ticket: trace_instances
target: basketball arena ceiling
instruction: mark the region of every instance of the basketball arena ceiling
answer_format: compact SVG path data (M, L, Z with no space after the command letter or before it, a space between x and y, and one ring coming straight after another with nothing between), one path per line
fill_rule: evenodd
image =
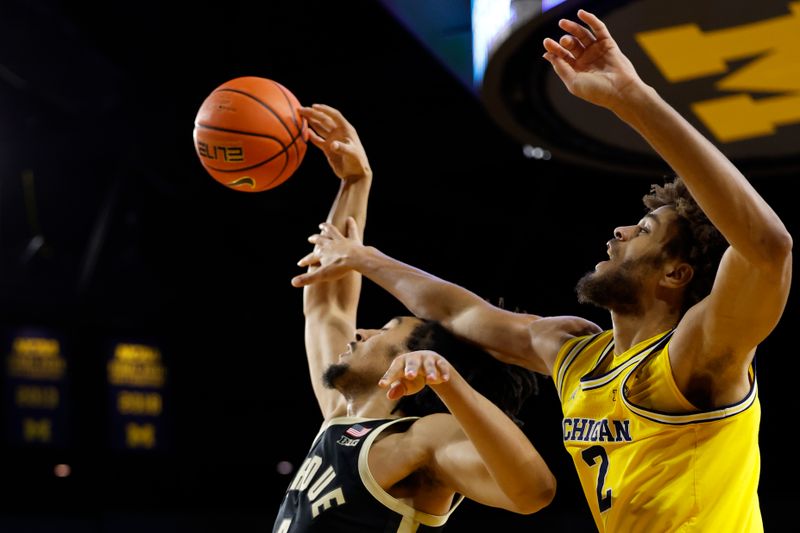
M497 123L520 143L543 149L574 162L624 172L649 172L664 165L645 141L611 114L569 95L541 55L543 38L561 36L558 19L572 16L582 7L602 17L645 81L654 86L667 101L750 175L785 175L800 170L800 3L796 0L706 0L699 3L693 0L464 0L439 2L383 0L384 4L481 99Z

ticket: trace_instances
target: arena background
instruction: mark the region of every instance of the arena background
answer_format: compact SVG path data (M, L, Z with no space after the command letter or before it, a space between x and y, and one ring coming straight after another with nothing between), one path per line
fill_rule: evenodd
M306 238L325 217L338 185L321 154L312 148L295 176L276 189L253 195L229 190L212 180L199 164L191 139L194 116L205 96L220 83L246 74L281 81L304 104L325 103L340 109L358 129L375 173L365 240L397 257L460 284L505 307L544 314L582 314L608 327L607 313L576 304L574 282L600 259L615 226L635 223L642 215L641 197L661 172L638 176L575 162L557 155L538 159L493 119L474 92L383 3L367 1L226 2L210 7L179 7L151 1L97 4L52 0L6 0L0 3L0 294L4 366L0 468L6 495L0 502L0 532L268 532L290 476L278 464L301 462L321 422L304 364L301 291L290 286L297 260L310 250ZM761 500L766 530L776 530L792 519L798 463L783 454L792 423L797 355L790 339L797 322L797 296L792 294L781 324L759 350L758 379L763 410ZM555 503L533 516L518 516L466 502L452 517L450 531L593 531L590 516L560 436L560 410L551 382L542 380L542 393L526 405L524 428L559 477ZM799 233L795 197L798 175L765 163L751 180L796 237ZM359 316L362 327L376 327L405 309L366 281ZM120 404L124 386L110 378L123 353L136 353L155 379L143 382ZM44 339L40 352L19 340Z

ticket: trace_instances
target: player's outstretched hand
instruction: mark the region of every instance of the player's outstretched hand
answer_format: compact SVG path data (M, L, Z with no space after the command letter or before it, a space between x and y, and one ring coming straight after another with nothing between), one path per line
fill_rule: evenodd
M319 224L320 232L309 237L308 241L314 245L314 250L298 261L298 266L305 267L311 267L307 272L294 277L291 282L294 287L301 287L323 281L331 281L341 278L351 270L348 260L355 251L363 245L359 235L359 229L357 223L353 217L347 217L347 236L343 235L334 225L326 222Z
M416 394L427 385L436 385L449 381L451 372L450 364L444 357L437 353L429 350L420 350L399 355L392 362L389 368L381 379L378 384L381 388L387 388L387 398L392 399L397 399L403 396Z
M313 104L312 106L300 108L299 113L307 119L310 126L309 137L313 145L322 150L335 174L341 179L356 179L370 174L371 171L366 153L355 129L339 110L323 104Z
M542 56L551 63L556 73L571 93L594 104L614 110L617 105L624 105L627 91L642 82L629 59L623 54L604 23L596 15L580 9L577 16L585 25L564 18L559 21L559 27L567 33L560 37L558 42L550 38L545 38L543 44L546 51Z

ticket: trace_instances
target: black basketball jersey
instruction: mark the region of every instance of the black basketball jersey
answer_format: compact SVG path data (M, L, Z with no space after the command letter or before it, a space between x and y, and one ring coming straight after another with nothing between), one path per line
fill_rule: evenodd
M398 423L408 425L415 417L396 419L370 419L350 417L340 417L332 420L321 428L307 456L287 490L273 528L273 533L306 533L313 532L336 533L372 532L379 533L431 532L440 531L454 509L463 500L463 496L458 496L447 515L433 515L418 511L384 491L373 478L368 468L367 458L369 450L376 437L388 427Z

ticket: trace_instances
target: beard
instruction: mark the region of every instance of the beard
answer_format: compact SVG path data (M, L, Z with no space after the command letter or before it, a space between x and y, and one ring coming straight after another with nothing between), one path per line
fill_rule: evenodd
M324 386L329 389L337 389L337 383L342 381L349 371L349 365L341 363L334 364L331 364L324 372L322 377Z
M344 394L350 395L356 393L369 392L377 389L377 383L380 376L367 376L352 370L348 363L333 363L327 367L322 376L324 387L331 389L335 389Z
M579 280L575 288L579 303L588 303L624 315L640 314L643 309L640 297L642 287L643 289L642 273L661 264L661 254L656 254L622 262L617 268L603 272L590 271Z

